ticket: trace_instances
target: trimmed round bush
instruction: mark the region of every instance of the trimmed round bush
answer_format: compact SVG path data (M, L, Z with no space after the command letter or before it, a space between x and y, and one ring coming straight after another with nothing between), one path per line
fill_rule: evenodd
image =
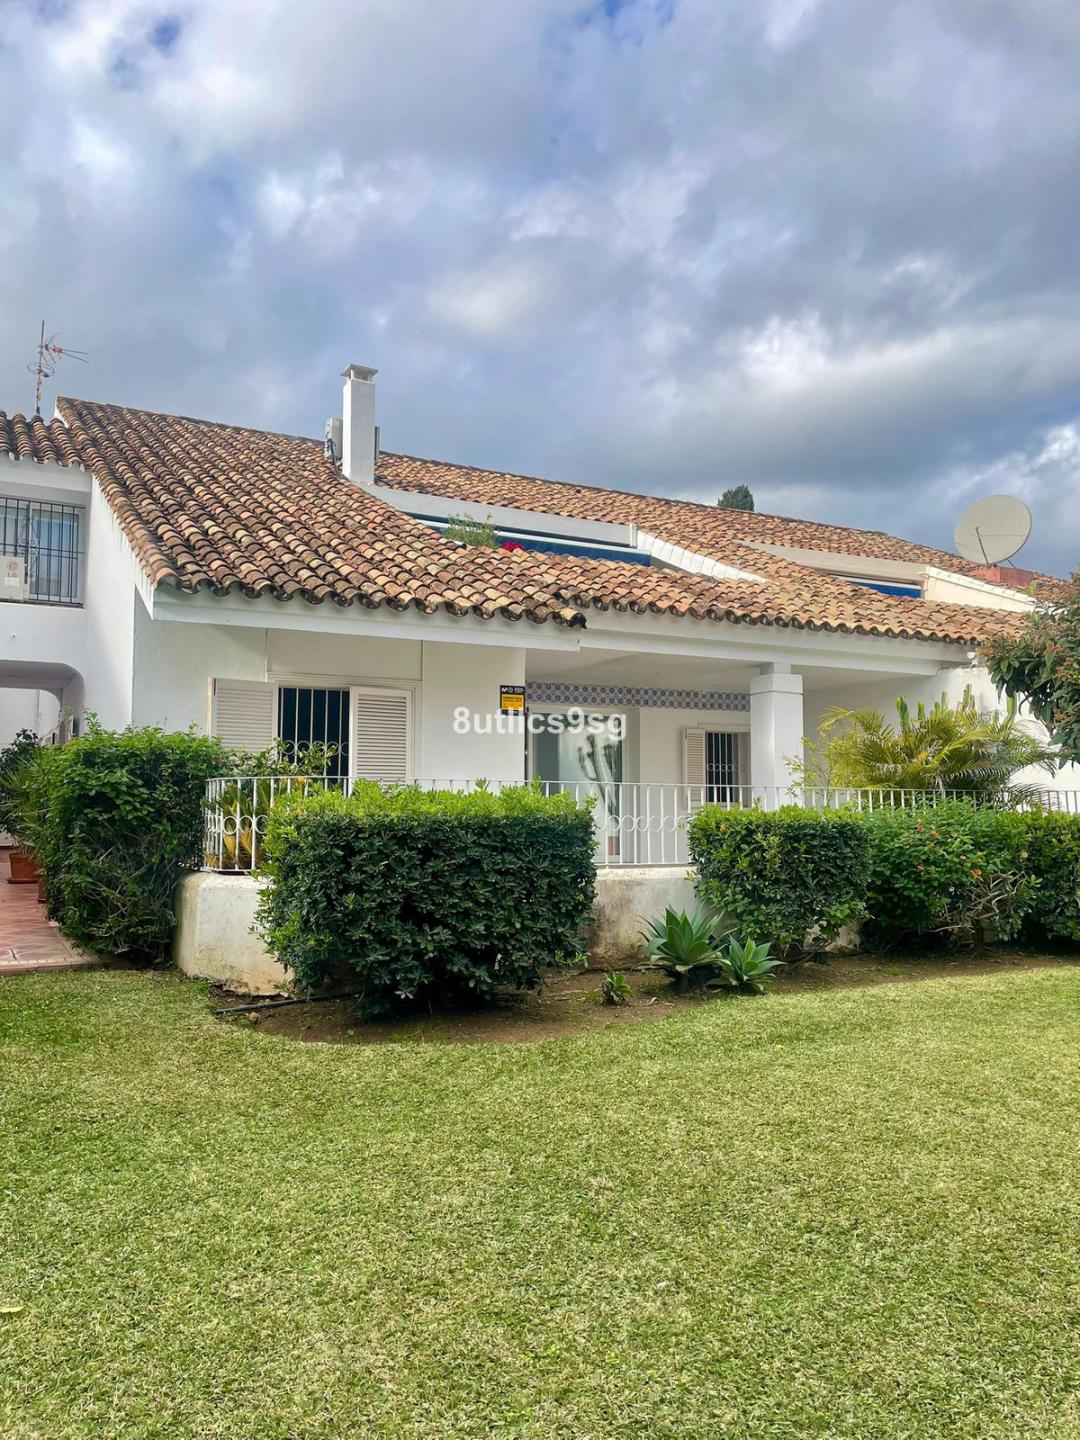
M268 885L261 899L257 923L268 944L304 991L344 983L356 988L368 1014L419 1001L437 1004L490 999L499 987L536 988L544 966L573 960L595 897L594 838L591 812L566 795L546 797L532 787L510 787L496 793L427 792L408 787L388 791L365 781L348 798L337 792L284 798L270 813L266 844Z

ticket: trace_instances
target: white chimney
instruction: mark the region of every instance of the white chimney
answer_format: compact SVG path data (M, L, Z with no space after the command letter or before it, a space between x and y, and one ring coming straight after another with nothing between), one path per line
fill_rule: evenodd
M342 473L349 479L361 485L374 484L377 436L375 421L375 387L373 380L378 370L353 363L342 372L344 380L343 397Z

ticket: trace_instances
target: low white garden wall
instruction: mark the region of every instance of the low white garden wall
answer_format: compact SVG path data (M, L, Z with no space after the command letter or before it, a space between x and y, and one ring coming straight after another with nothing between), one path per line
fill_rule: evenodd
M248 876L201 872L184 877L178 889L174 960L179 969L192 977L207 978L232 990L255 995L272 994L288 988L286 971L251 931L260 883ZM691 912L697 903L686 867L601 868L597 874L597 901L587 939L592 964L613 968L636 963L644 956L641 930L645 919L662 915L666 906Z
M179 969L190 976L209 979L231 990L256 995L270 995L287 988L286 971L251 930L261 883L247 875L223 875L211 872L200 872L184 877L177 891L177 924L173 945L173 959Z
M685 866L629 867L600 868L597 873L597 897L587 939L591 963L609 968L624 967L644 960L644 944L641 933L647 920L661 917L667 907L691 913L699 906L690 877L691 871Z

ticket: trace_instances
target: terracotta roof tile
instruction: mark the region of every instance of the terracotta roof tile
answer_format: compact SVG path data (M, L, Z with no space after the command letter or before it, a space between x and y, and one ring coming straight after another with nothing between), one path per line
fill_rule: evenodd
M59 421L45 422L41 416L27 417L19 413L9 414L0 410L0 454L6 454L15 459L27 459L39 462L51 462L63 465L79 464L79 458L73 441L65 425Z
M638 526L762 578L718 579L667 568L532 552L506 552L458 545L342 477L315 440L64 398L58 401L61 423L0 416L0 444L14 453L81 464L92 470L150 581L182 589L366 606L581 626L594 611L667 614L704 620L765 624L971 644L1018 623L1021 616L878 594L752 547L748 539L785 536L772 542L832 548L834 536L850 547L851 531L707 507L383 454L378 478L390 486ZM855 532L865 555L863 540L937 562L941 554L870 532Z

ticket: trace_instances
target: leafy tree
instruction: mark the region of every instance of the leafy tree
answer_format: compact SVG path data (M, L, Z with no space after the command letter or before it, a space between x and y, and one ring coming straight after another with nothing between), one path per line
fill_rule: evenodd
M1027 700L1031 713L1047 727L1063 761L1080 761L1080 568L1073 575L1064 604L1033 612L1019 637L996 636L984 649L983 657L994 683L1011 697Z
M722 508L754 512L755 508L754 498L751 489L745 484L740 484L724 491L716 504Z
M838 786L961 792L989 798L1019 791L1011 783L1014 774L1025 767L1039 766L1053 774L1058 756L1018 723L1016 700L1011 698L1004 713L980 714L970 687L959 702L951 706L944 695L928 710L921 702L913 714L903 697L895 701L900 725L894 728L878 710L833 708L823 719L820 743L808 742L810 757L803 771L808 782Z

